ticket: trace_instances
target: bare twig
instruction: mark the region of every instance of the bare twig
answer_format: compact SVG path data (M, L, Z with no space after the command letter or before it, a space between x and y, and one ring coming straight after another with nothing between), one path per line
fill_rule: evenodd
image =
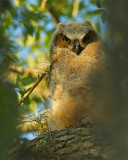
M41 8L43 9L46 8L50 14L52 18L55 25L56 27L57 25L60 21L59 22L59 17L55 11L56 10L52 7L54 6L51 6L51 2L50 4L48 0L42 0Z
M42 8L46 8L45 7L47 0L43 0L41 6Z
M21 107L20 106L23 102L30 94L40 82L45 76L46 74L46 72L42 74L40 78L39 76L39 78L31 88L28 92L24 94L24 95L19 102L18 101L17 107Z
M46 7L49 13L51 14L54 24L57 26L57 25L60 21L59 22L59 17L56 13L54 8L48 3L48 0L46 6Z
M79 0L74 0L73 7L72 15L73 17L77 16L79 8Z
M39 91L38 93L39 97L40 97L43 104L46 110L49 108L47 107L41 94L40 93ZM37 90L38 92L38 88L36 88ZM32 78L31 76L32 80L34 79Z
M49 6L47 6L47 8L52 17L53 21L55 24L56 25L60 22L58 17L54 10Z

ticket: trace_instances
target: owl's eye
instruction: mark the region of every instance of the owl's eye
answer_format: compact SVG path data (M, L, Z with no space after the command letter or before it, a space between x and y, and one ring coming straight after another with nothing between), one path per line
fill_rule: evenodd
M83 41L84 42L86 42L90 40L91 38L90 34L88 34L84 36Z
M70 43L71 40L67 37L65 36L61 39L66 43Z

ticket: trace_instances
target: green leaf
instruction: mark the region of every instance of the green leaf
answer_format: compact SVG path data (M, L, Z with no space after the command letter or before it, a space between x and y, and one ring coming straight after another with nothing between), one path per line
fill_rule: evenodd
M30 106L30 99L31 98L27 97L24 102L24 104L28 106L29 104Z
M24 25L28 33L32 36L33 36L34 30L33 26L30 24L25 22Z
M26 86L36 81L38 79L35 77L31 78L33 77L26 77L22 79L22 81L25 85Z
M92 13L96 15L101 14L106 10L104 9L98 9L92 12Z
M98 8L101 8L102 7L100 1L101 0L96 0L96 4Z
M21 9L22 17L23 20L25 20L29 21L27 20L31 21L29 20L33 21L38 22L38 21L43 19L47 17L41 12L39 11L32 11L26 7L22 7Z
M36 34L35 39L37 42L40 38L40 31L38 30Z
M101 15L101 19L104 24L107 20L108 18L108 12L106 11Z
M21 95L22 98L25 93L25 91L21 90L19 90L19 92Z
M19 86L23 88L24 87L36 81L38 79L35 77L29 77L21 78L18 74L16 82L16 86L19 87ZM21 93L21 92L20 91L20 93Z
M94 0L90 0L91 3L94 4L97 2Z

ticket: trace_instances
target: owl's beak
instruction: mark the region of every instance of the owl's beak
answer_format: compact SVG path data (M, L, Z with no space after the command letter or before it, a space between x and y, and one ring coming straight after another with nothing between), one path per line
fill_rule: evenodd
M73 50L78 56L80 54L83 49L80 45L80 43L78 39L77 38L74 42L74 46Z

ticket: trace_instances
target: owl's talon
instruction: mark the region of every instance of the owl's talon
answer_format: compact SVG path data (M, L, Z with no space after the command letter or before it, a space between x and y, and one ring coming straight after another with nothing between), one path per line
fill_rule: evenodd
M88 128L89 128L93 125L92 124L91 122L88 122L84 124L83 127Z
M76 126L72 125L67 126L69 127L65 127L68 128L76 128Z

